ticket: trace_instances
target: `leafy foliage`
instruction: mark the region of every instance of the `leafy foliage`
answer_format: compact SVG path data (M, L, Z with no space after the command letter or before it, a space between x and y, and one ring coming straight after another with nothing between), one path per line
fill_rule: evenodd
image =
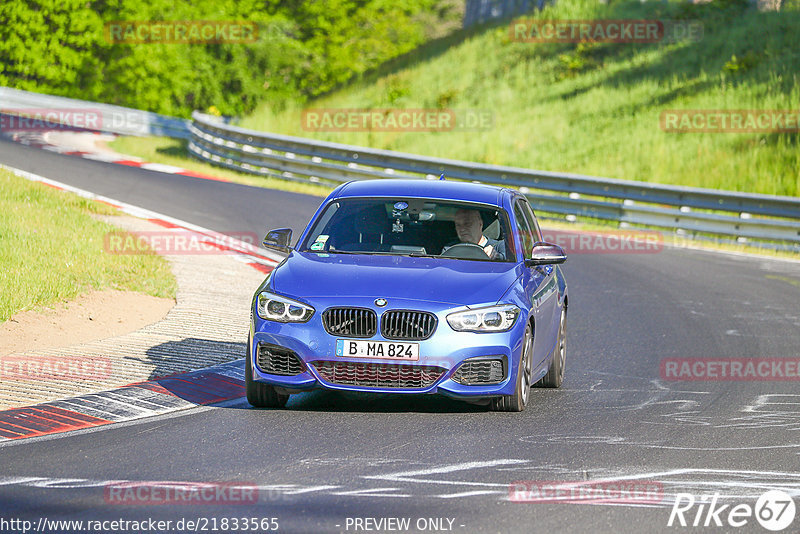
M3 23L0 27L0 83L28 90L38 90L61 95L70 93L70 88L88 78L99 68L98 59L94 52L98 39L102 34L102 19L79 0L65 0L58 2L43 0L32 0L28 1L12 0L0 3L0 19Z
M435 25L446 25L461 15L451 8L452 0L328 0L324 2L263 0L199 0L191 3L162 0L6 0L0 3L0 54L0 84L23 89L117 104L178 116L188 116L193 109L207 109L213 105L224 115L241 115L252 111L260 101L269 101L279 108L281 103L320 95L352 78L414 48L436 32ZM194 44L170 43L127 44L110 42L104 27L113 21L184 21L190 20L255 22L259 28L257 42L247 43Z
M752 51L748 51L744 56L739 58L734 54L732 55L730 60L725 63L722 70L735 74L742 73L758 65L759 59L758 54Z
M302 106L277 112L264 105L241 122L244 127L335 142L467 161L693 186L783 195L800 195L800 135L795 132L729 133L677 133L664 131L660 123L661 113L672 110L796 110L800 97L800 55L797 48L800 31L800 2L784 2L781 12L759 11L742 0L724 0L695 5L682 0L658 2L615 0L603 5L596 0L558 0L531 16L538 20L665 20L665 39L655 43L539 43L514 40L508 22L475 27L414 49L407 61L393 60L357 82L307 103L313 108L383 108L394 99L392 106L410 108L447 108L459 112L488 112L492 119L485 126L430 132L406 131L359 131L315 132L302 128Z

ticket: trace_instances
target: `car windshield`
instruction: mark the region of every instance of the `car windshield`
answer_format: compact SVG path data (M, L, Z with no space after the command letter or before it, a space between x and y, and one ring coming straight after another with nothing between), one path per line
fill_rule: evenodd
M336 253L423 256L484 261L515 261L513 243L508 230L508 218L504 210L495 206L441 200L393 198L383 199L367 198L356 198L335 201L328 205L314 225L300 249L302 251Z

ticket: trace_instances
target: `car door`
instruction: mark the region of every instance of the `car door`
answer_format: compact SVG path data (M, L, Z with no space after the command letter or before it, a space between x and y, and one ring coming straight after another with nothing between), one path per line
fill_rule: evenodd
M545 275L550 276L547 282L550 286L549 290L553 300L552 317L552 332L554 341L557 335L560 324L560 319L561 307L559 303L562 301L564 287L563 286L563 275L559 271L559 267L555 265L541 266ZM523 199L523 208L532 223L532 228L535 233L538 242L544 241L543 235L539 226L538 221L527 199Z
M557 284L554 267L550 265L524 267L523 285L525 292L530 300L534 314L536 329L534 337L534 363L541 363L552 351L557 333L559 314L557 292ZM514 201L514 210L516 229L520 237L522 252L525 259L531 258L534 244L542 239L540 230L526 199L519 197Z

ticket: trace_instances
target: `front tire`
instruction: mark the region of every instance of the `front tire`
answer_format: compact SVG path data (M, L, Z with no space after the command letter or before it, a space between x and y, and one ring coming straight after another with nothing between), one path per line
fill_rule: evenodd
M260 408L281 408L285 406L290 395L284 394L279 394L273 386L259 382L256 382L253 378L251 342L248 339L247 350L247 354L245 360L245 382L246 396L248 401L252 406Z
M561 311L558 334L556 344L553 351L551 363L547 373L538 384L542 387L557 388L562 385L564 376L566 355L566 306Z
M529 400L532 383L532 363L533 341L533 331L529 322L525 331L522 350L519 361L515 391L513 395L504 396L492 399L490 406L491 411L519 412L523 411Z

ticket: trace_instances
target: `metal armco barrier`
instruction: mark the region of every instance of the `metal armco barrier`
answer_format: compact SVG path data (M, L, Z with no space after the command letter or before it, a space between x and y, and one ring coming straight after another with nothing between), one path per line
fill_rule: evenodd
M514 16L529 13L535 9L542 10L546 3L553 3L552 1L542 0L467 0L465 8L465 12L461 27L466 28L489 21L508 18Z
M180 138L188 138L190 121L120 106L89 102L70 98L41 94L0 86L0 112L9 115L29 115L37 113L47 114L56 113L60 110L68 110L72 112L81 110L99 117L98 125L90 124L88 129L124 135L145 136L153 135Z
M435 179L443 172L448 178L521 188L537 211L561 215L617 221L621 226L632 225L674 229L689 234L732 236L740 240L790 243L779 247L800 250L800 198L753 194L631 181L460 161L348 145L255 131L230 125L215 117L194 111L192 121L127 108L0 87L0 114L61 110L87 110L102 119L96 130L126 135L159 135L188 139L188 150L198 158L217 165L249 173L302 182L342 183L351 180L385 178Z
M206 114L194 112L190 132L189 150L194 156L213 164L249 173L305 182L341 183L352 180L382 178L437 178L441 172L449 178L521 188L537 211L616 221L620 223L681 230L687 233L733 236L753 241L783 241L800 244L800 198L753 194L649 183L491 165L430 157L259 132L225 124Z

